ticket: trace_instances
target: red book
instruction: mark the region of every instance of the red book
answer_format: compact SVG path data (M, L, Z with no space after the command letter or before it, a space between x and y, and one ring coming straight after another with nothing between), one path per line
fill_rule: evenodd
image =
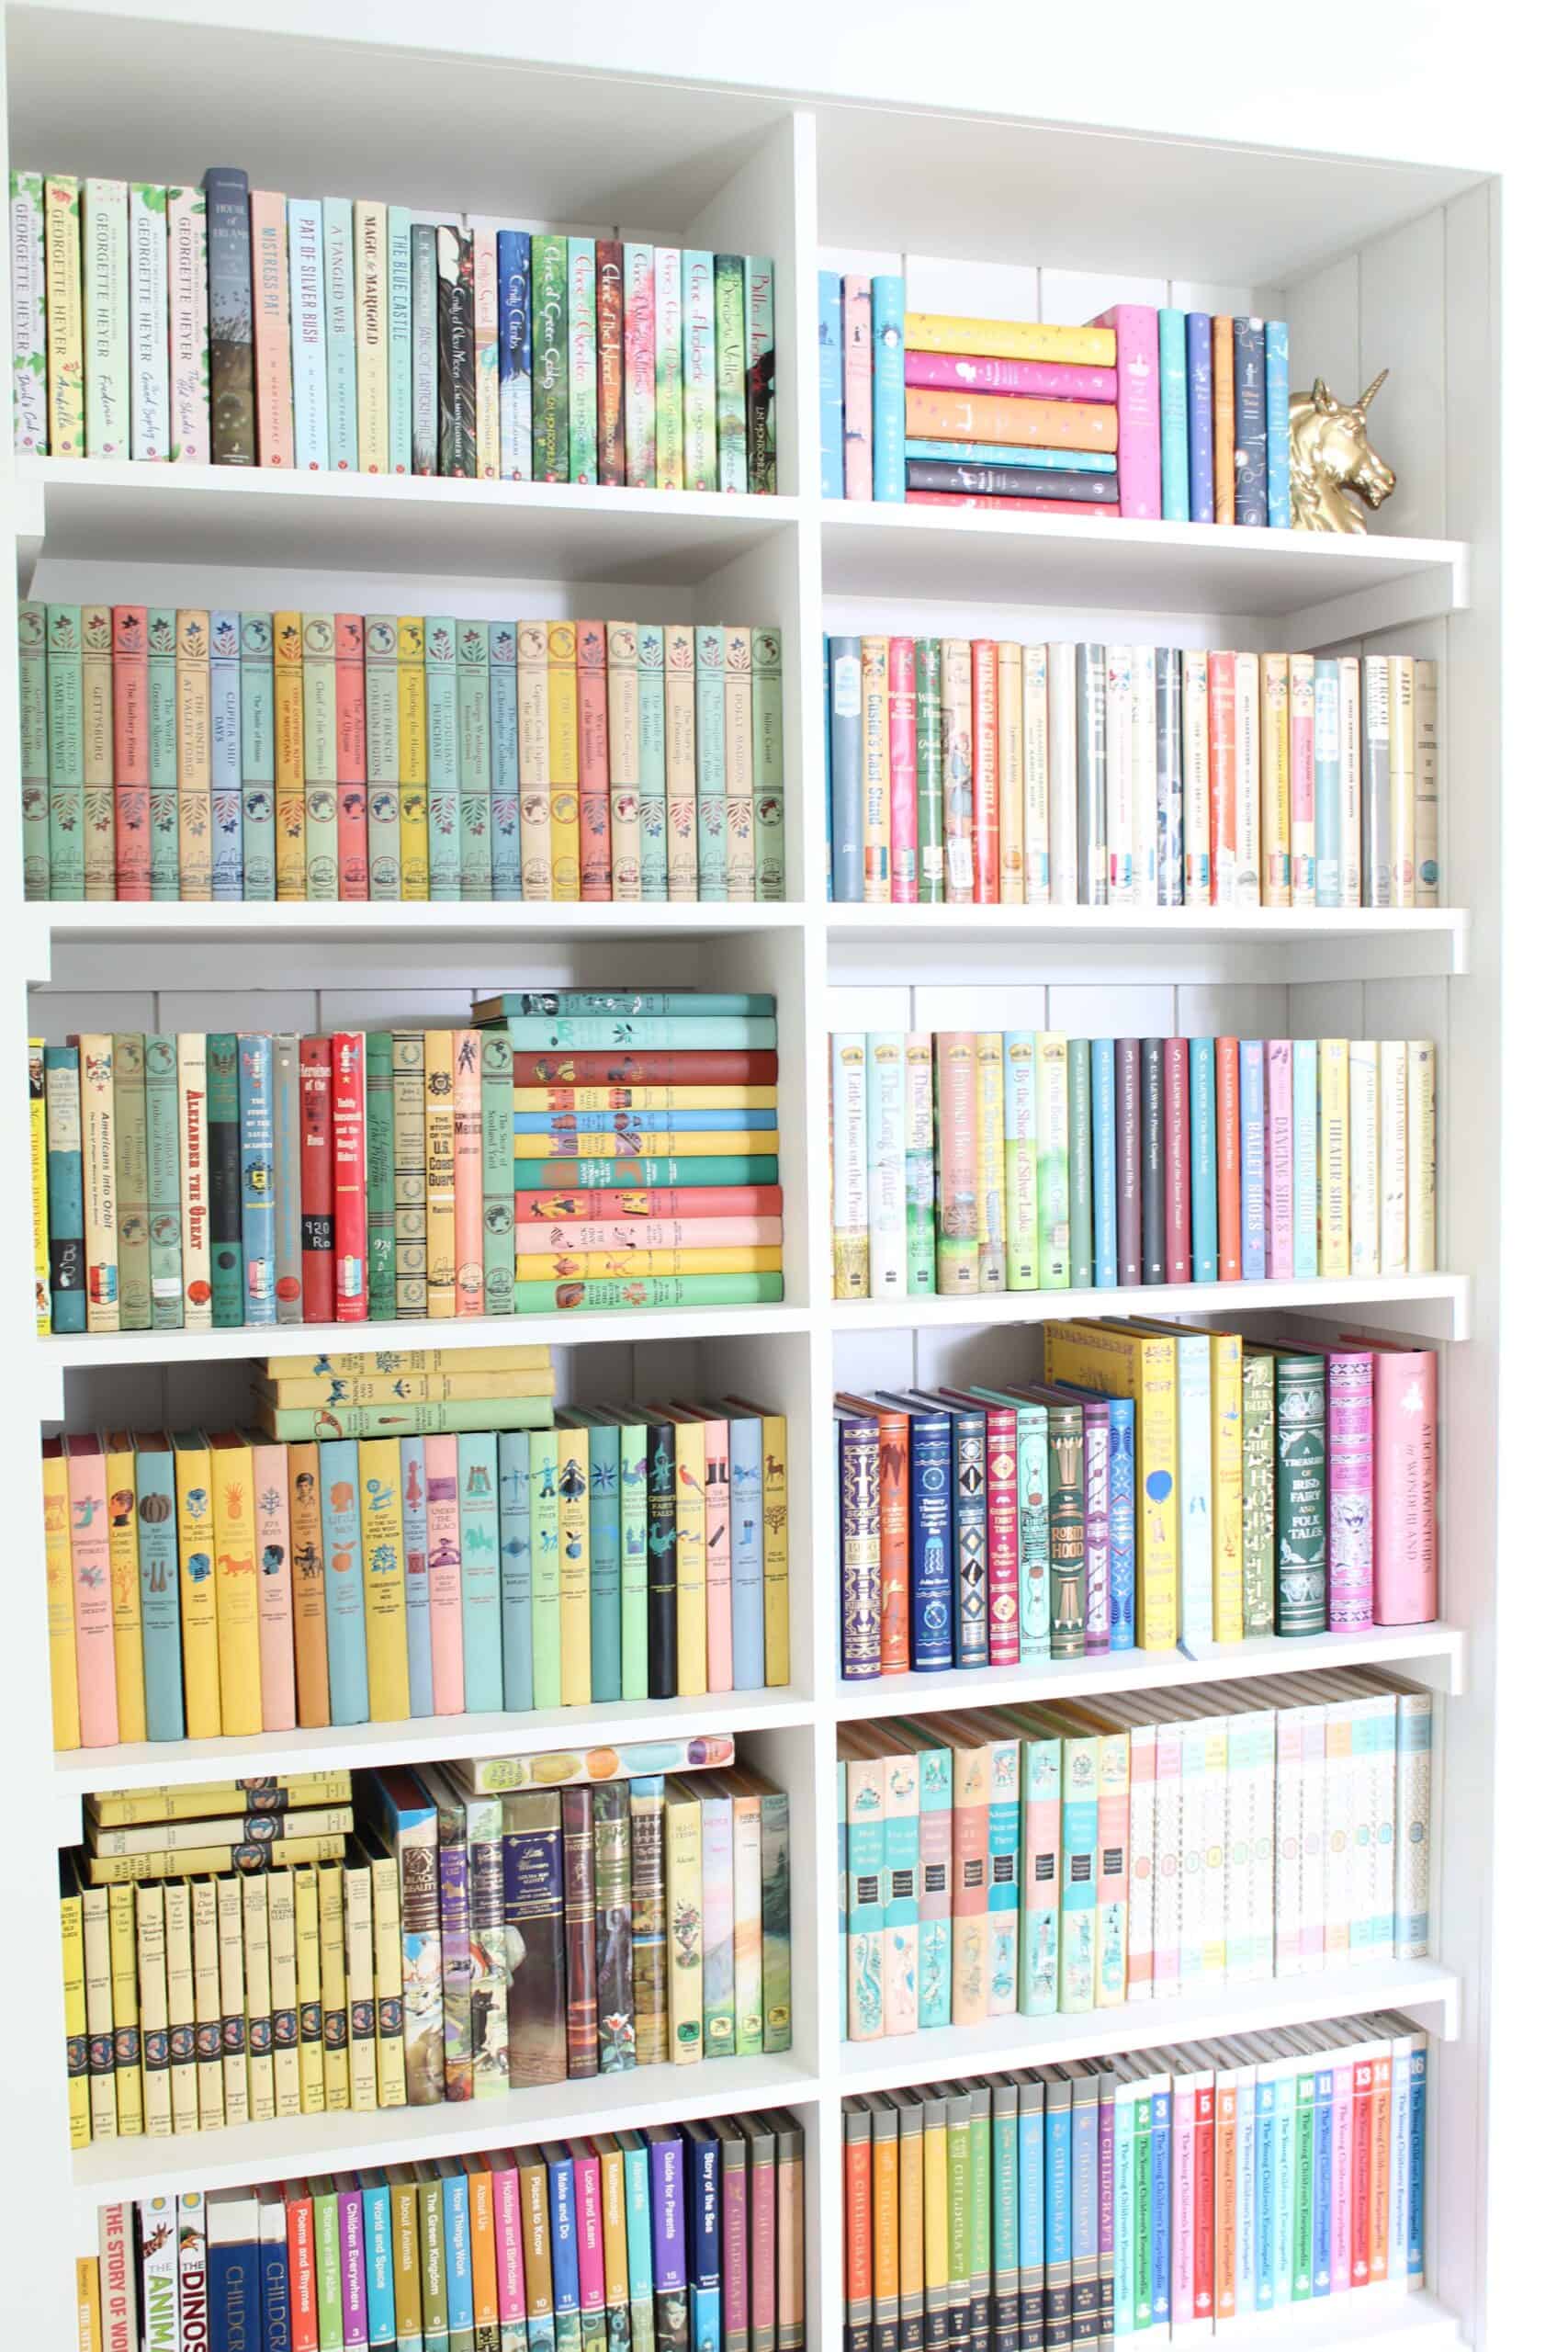
M1039 516L1043 514L1067 514L1080 520L1087 517L1116 518L1120 512L1119 503L1024 498L994 494L964 494L910 490L906 494L906 504L926 507L998 510Z
M626 458L624 393L624 254L620 242L601 240L596 243L598 369L598 480L601 484L625 485Z
M1200 2085L1196 2090L1194 2137L1194 2317L1201 2321L1213 2319L1214 2309L1215 2228L1213 2165L1215 2097L1212 2077L1207 2085Z
M975 640L971 646L975 903L996 904L999 902L999 792L998 709L998 654L995 641Z
M368 851L366 718L364 670L364 627L361 616L340 614L335 616L336 763L338 855L338 895L340 901L366 901L368 897Z
M365 1040L363 1032L334 1033L332 1041L332 1089L335 1318L340 1321L367 1320L367 1176L365 1115Z
M1235 1038L1220 1037L1215 1040L1217 1115L1219 1278L1224 1282L1242 1279L1239 1067L1239 1044Z
M314 2199L310 2193L286 2197L286 2221L289 2288L291 2352L318 2352L319 2328L314 2256ZM291 2185L303 2189L303 2182Z
M606 902L612 899L607 707L606 643L604 623L589 621L577 623L577 683L580 864L581 899Z
M520 1191L513 1195L516 1227L592 1221L615 1221L669 1217L776 1216L784 1214L781 1187L757 1185L728 1187L669 1187L646 1190L563 1191Z
M304 1323L325 1323L333 1320L334 1263L333 1112L332 1107L332 1038L325 1036L303 1036L299 1047L301 1170L300 1175L302 1314Z
M778 1077L778 1059L775 1051L675 1050L645 1052L626 1051L514 1053L513 1076L514 1087L547 1085L774 1085Z
M150 772L146 607L116 606L112 614L115 849L115 896L120 901L148 901L151 896Z
M1163 1045L1163 1090L1166 1122L1165 1258L1167 1282L1182 1284L1191 1281L1190 1168L1190 1140L1189 1112L1189 1048L1185 1038L1167 1038Z

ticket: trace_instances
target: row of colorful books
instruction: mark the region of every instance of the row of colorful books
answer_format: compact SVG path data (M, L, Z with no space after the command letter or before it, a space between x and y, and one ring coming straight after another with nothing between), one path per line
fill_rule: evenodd
M842 1670L846 1679L1035 1665L1139 1649L1202 1652L1211 1645L1433 1622L1438 1614L1436 1352L1353 1339L1322 1349L1166 1323L1082 1322L1045 1326L1046 1384L837 1396Z
M842 2029L850 2041L867 2041L1000 2016L1074 2014L1313 1972L1427 1955L1431 1830L1431 1694L1389 1675L1350 1669L839 1727L839 1777Z
M1429 1040L1063 1037L1051 1032L835 1033L830 1039L834 1296L846 1300L1430 1272L1437 1264L1436 1046Z
M499 1418L504 1426L447 1434L287 1439L277 1427L344 1418L307 1405L273 1408L256 1430L86 1433L43 1440L44 1520L55 1745L66 1749L465 1714L507 1713L762 1688L789 1680L787 1457L784 1419L739 1404L610 1407L551 1419L549 1370L496 1377L546 1393L451 1407L352 1408L363 1419Z
M73 2142L187 2133L283 2117L501 2098L510 2089L654 2065L787 2051L791 2037L788 1798L745 1765L496 1795L470 1795L457 1772L426 1765L378 1773L315 1775L267 1788L269 1810L242 1815L256 1789L152 1792L87 1805L87 1846L62 1856L62 1928Z
M305 2178L205 2195L198 2189L101 2208L97 2254L76 2263L81 2352L134 2352L139 2305L147 2352L223 2345L234 2352L327 2352L347 2346L385 2352L640 2352L744 2338L752 2352L806 2352L806 2134L792 2112L773 2110Z
M13 171L10 181L10 249L21 335L13 356L15 447L52 457L737 492L775 489L773 263L762 257L549 233L458 213L430 221L378 199L299 198L251 188L243 170L213 167L198 187Z
M402 616L24 604L18 609L24 881L28 899L149 901L742 901L782 899L784 884L782 645L777 629L720 624L475 620Z
M1386 2012L848 2099L843 2116L845 2352L938 2352L953 2343L998 2348L1109 2345L1145 2331L1152 2343L1224 2333L1225 2322L1288 2316L1322 2301L1349 2326L1386 2301L1421 2289L1427 2259L1427 2036L1405 2015Z
M1075 643L1034 644L878 636L824 639L825 755L829 778L829 895L842 902L1122 906L1415 907L1439 903L1438 689L1437 662L1395 654L1335 658Z

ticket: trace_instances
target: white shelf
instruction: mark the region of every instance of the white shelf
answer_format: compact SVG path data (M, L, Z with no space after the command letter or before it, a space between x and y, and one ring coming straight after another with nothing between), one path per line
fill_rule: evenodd
M1268 1635L1204 1651L1126 1652L1015 1668L900 1674L838 1683L835 1704L840 1720L865 1719L976 1705L994 1706L1165 1689L1356 1665L1396 1668L1430 1689L1454 1697L1463 1691L1465 1637L1461 1628L1440 1623L1412 1627L1372 1627L1361 1632L1292 1638Z
M1267 2347L1285 2342L1296 2352L1381 2352L1388 2346L1399 2352L1449 2352L1465 2341L1457 2318L1427 2291L1403 2292L1392 2284L1303 2302L1255 2319L1239 2318L1216 2331L1230 2352L1267 2352Z
M892 1329L948 1329L1134 1315L1203 1317L1222 1323L1232 1315L1304 1310L1343 1314L1359 1323L1419 1337L1454 1340L1469 1336L1470 1281L1464 1274L1427 1274L1173 1284L1006 1293L970 1298L938 1297L835 1302L831 1309L832 1329L840 1334Z
M1242 1985L1230 1985L1077 2015L1032 2018L1010 2013L974 2026L948 2026L878 2041L840 2045L839 2072L845 2091L865 2093L994 2070L1093 2058L1119 2051L1172 2044L1392 2008L1416 2013L1438 2039L1450 2040L1459 2029L1461 1980L1457 1972L1430 1960L1347 1967Z

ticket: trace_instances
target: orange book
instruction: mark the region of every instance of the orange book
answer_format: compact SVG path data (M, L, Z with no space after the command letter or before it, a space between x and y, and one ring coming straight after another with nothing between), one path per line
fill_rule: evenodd
M1234 318L1216 315L1213 321L1213 390L1214 452L1214 519L1217 525L1235 523L1235 472L1234 346Z
M869 2340L873 2305L874 2257L872 2206L871 2117L866 2109L849 2107L843 2117L844 2298L847 2338L863 2332Z
M1000 819L998 647L994 641L981 639L972 644L972 695L974 844L974 895L976 904L999 903Z
M1237 779L1235 680L1236 654L1213 650L1209 656L1209 728L1211 892L1213 905L1227 905L1235 902L1237 831Z
M1234 1036L1215 1038L1215 1091L1216 1095L1219 1277L1223 1282L1242 1279L1240 1165L1239 1043Z
M301 1728L325 1727L331 1721L327 1657L322 1523L318 1447L312 1442L288 1444L288 1490L298 1722Z
M907 434L910 438L998 443L1017 446L1114 453L1117 447L1117 415L1114 404L1066 401L994 394L975 394L946 389L909 388L906 394Z
M461 2160L468 2174L470 2224L470 2263L472 2281L474 2324L477 2342L497 2341L500 2324L497 2251L493 2196L493 2176L486 2156L470 2154Z

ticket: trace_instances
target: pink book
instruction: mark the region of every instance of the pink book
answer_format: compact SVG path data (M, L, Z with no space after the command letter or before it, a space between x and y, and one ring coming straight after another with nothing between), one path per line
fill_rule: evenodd
M518 2326L520 2337L525 2322L526 2305L520 2188L516 2166L498 2152L487 2156L492 2177L492 2200L497 2275L497 2316L503 2331L513 2321Z
M1330 1632L1357 1631L1373 1623L1373 1443L1372 1356L1358 1348L1326 1352L1326 1426L1328 1500L1328 1628Z
M1197 2205L1196 2076L1174 2072L1172 2092L1170 2254L1171 2323L1173 2326L1194 2320L1195 2312L1195 2230Z
M1180 1722L1157 1724L1156 1747L1156 1854L1155 1941L1152 1975L1156 1997L1177 1993L1180 1987L1181 1786L1184 1757L1183 1725Z
M580 2302L583 2321L604 2311L605 2293L600 2165L598 2157L581 2139L570 2142L573 2163Z
M738 2126L732 2121L722 2127L720 2242L721 2249L722 2323L725 2342L736 2345L747 2341L751 2324L749 2270L749 2220L744 2146ZM742 2161L736 2163L730 2150L739 2142Z
M1101 314L1090 323L1112 329L1117 336L1116 391L1119 511L1136 519L1160 519L1162 513L1158 313L1152 305L1119 304Z
M454 1160L456 1260L456 1317L479 1317L484 1310L484 1277L482 1106L479 1034L476 1029L457 1030L454 1039Z
M1349 2049L1338 2052L1333 2064L1330 2214L1331 2292L1348 2291L1351 2284L1354 2064Z
M1118 503L1078 502L1043 498L1032 498L993 494L961 494L911 490L907 494L905 503L928 508L995 510L1033 516L1061 514L1080 518L1116 518L1122 511Z
M340 614L335 616L336 764L338 852L338 895L340 901L365 900L368 899L368 857L366 718L363 649L363 620L361 616Z
M1387 1625L1430 1623L1438 1616L1438 1554L1436 1515L1438 1468L1438 1382L1436 1351L1401 1348L1390 1342L1357 1340L1371 1352L1373 1434L1373 1623Z
M287 200L283 194L253 190L250 197L257 462L265 469L292 469L294 462Z
M580 795L581 896L584 901L608 902L612 897L607 703L606 639L603 622L578 622L578 757Z
M91 1434L66 1438L71 1527L71 1544L81 1740L83 1747L113 1746L118 1739L106 1468L100 1441Z
M911 638L895 637L889 639L888 681L891 852L891 898L894 904L914 904L917 899L916 719L914 641Z
M1270 1279L1290 1279L1293 1272L1292 1056L1290 1040L1269 1039L1265 1053L1266 1201L1267 1272Z
M146 608L128 605L112 608L115 852L115 895L118 900L150 899L150 775Z
M434 1708L436 1714L461 1714L465 1702L462 1621L461 1556L457 1485L457 1451L456 1436L434 1435L425 1438L429 1600Z
M925 388L961 389L975 392L1108 402L1117 400L1117 379L1115 370L1081 366L998 357L939 354L906 349L905 384Z
M953 1955L953 2022L956 2025L978 2024L988 2016L986 1960L986 1930L989 1781L988 1748L972 1747L966 1743L953 1747L952 1918Z
M871 284L868 277L856 275L843 278L843 349L845 497L870 502L873 496L873 341Z
M1017 1665L1020 1659L1017 1435L1016 1409L987 1404L987 1577L988 1616L988 1659L991 1667Z
M288 1446L266 1440L258 1432L245 1433L252 1446L258 1578L259 1637L264 1731L292 1729L297 1724L290 1566L290 1532L288 1504Z

